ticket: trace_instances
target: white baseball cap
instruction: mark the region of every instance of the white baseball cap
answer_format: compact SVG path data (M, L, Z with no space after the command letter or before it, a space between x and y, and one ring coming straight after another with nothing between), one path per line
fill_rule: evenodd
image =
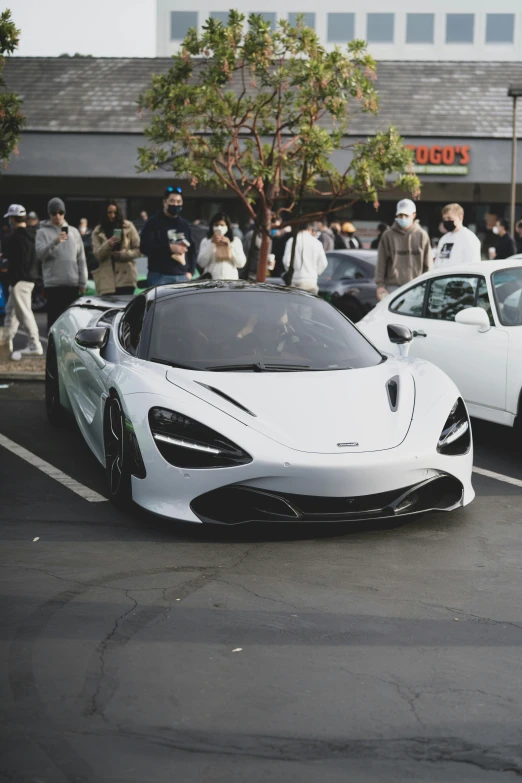
M11 204L8 209L7 213L4 216L4 218L11 217L11 216L16 217L26 217L26 210L22 205L18 204Z
M400 214L413 215L416 211L416 207L413 201L409 199L401 199L397 204L396 215Z

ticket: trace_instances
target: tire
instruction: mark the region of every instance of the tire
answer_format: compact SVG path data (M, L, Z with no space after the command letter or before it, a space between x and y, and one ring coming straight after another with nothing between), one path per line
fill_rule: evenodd
M130 457L128 437L125 425L125 419L119 398L114 394L109 400L106 407L104 429L104 444L107 482L110 500L116 505L122 508L129 508L132 504L132 486L130 468Z
M59 375L56 350L53 338L50 336L47 350L45 376L45 401L47 416L50 423L55 427L63 427L69 424L69 418L65 409L61 404L60 399L60 392Z

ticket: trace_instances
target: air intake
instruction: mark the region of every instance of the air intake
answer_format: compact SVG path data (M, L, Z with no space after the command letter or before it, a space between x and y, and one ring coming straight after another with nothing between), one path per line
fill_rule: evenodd
M214 393L240 409L253 417L256 417L256 414L255 414L243 405L232 398L228 395L222 391L212 386L195 381L199 385Z
M389 403L390 407L393 412L397 411L398 407L399 397L399 377L395 376L388 381L386 385Z

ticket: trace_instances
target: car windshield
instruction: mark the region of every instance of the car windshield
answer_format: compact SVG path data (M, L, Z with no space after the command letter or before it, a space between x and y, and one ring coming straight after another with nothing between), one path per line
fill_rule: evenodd
M522 267L515 267L497 271L493 273L491 280L496 302L499 319L502 324L506 326L515 326L522 325Z
M378 365L383 359L380 353L367 341L342 314L321 299L288 291L252 290L203 290L157 300L155 309L148 355L149 360L195 370L238 371L286 371L355 369Z
M365 277L373 278L374 272L371 264L345 255L331 253L327 254L328 265L318 279L319 285L333 281L344 279L361 279Z

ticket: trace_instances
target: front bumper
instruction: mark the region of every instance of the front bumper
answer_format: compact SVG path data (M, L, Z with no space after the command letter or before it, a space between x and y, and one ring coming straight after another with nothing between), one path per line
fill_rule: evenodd
M198 497L191 504L192 509L202 522L232 525L254 522L362 522L372 520L396 518L416 513L437 510L450 511L462 505L464 488L456 478L442 473L414 486L372 495L353 497L321 497L268 491L244 485L235 485L219 488Z

